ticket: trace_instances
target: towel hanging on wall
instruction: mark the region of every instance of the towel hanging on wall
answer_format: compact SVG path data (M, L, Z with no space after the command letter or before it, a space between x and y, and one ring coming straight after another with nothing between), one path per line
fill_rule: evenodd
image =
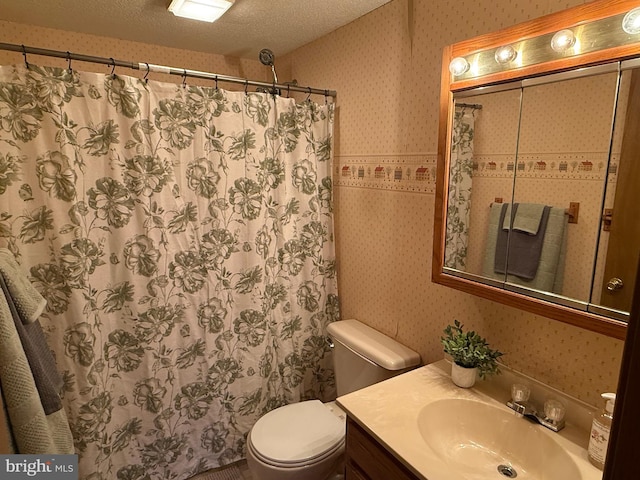
M493 203L490 209L486 240L485 252L482 269L482 276L523 286L533 289L561 294L564 274L564 264L567 246L567 226L569 217L566 213L564 208L556 207L550 207L545 234L537 270L534 279L528 280L512 275L499 274L495 272L496 255L498 235L502 230L504 219L502 215L505 205L500 203Z
M550 207L537 204L516 204L511 209L509 205L503 205L500 223L503 227L498 233L496 246L495 263L494 271L502 274L507 273L524 279L531 280L535 278L539 264L549 216ZM505 224L509 227L514 226L511 230L504 228Z

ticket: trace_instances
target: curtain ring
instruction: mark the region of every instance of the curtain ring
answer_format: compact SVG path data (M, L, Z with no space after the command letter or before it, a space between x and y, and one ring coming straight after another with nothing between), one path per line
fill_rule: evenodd
M148 76L150 72L150 68L148 63L146 62L145 61L146 67L147 67L146 72L143 78L143 80L146 82L144 83L148 83Z
M66 57L68 64L68 69L69 73L72 73L71 60L71 55L69 51L67 51L66 54L67 54Z
M110 58L110 64L112 68L111 69L110 75L115 76L115 70L116 66L115 61L113 58Z
M22 49L24 60L25 65L28 70L30 65L27 60L27 55L26 48L23 43L22 45Z
M183 80L182 85L183 88L186 88L186 80L187 74L186 69L183 69L183 73L182 76Z

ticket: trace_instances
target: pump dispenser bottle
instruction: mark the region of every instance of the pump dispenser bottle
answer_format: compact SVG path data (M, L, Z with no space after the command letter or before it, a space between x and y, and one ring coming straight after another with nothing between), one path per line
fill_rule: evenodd
M590 462L599 469L603 470L606 456L609 439L616 396L614 393L602 393L601 397L607 401L604 409L599 416L595 417L592 424L591 434L588 449L588 457Z

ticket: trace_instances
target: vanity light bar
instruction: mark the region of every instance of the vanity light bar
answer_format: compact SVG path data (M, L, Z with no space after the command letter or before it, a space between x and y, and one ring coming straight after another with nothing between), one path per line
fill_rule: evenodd
M640 6L630 11L567 29L522 40L509 45L478 51L463 57L453 58L449 67L453 81L466 80L523 67L535 65L559 58L565 58L640 42Z

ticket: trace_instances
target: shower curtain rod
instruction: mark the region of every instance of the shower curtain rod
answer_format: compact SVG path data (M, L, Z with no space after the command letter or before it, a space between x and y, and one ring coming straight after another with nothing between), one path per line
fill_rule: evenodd
M481 109L483 108L481 104L472 104L460 103L456 103L455 106L463 107L464 108Z
M61 51L38 48L0 42L0 50L12 51L22 53L25 57L25 63L27 54L62 58L69 61L74 60L108 65L114 67L122 67L149 72L163 73L185 77L190 77L251 86L261 87L270 89L274 88L282 90L321 95L334 98L338 95L335 90L328 90L285 84L272 83L245 79L236 77L194 70L151 64L144 62L132 62L103 57L93 56Z

